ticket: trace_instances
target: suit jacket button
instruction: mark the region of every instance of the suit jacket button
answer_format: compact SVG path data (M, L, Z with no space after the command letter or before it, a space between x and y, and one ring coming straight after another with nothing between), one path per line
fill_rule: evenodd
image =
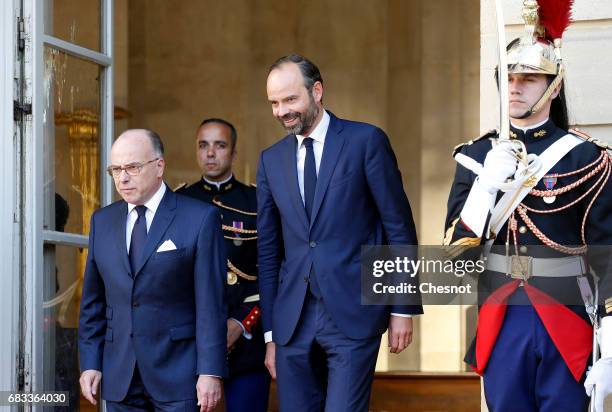
M313 248L314 248L318 245L317 244L315 241L311 241L310 243L310 247Z
M305 283L308 283L308 276L304 276L304 278L303 278Z

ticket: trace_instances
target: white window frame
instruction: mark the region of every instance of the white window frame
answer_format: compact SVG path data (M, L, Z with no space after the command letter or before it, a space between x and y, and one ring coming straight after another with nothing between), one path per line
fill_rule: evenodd
M0 144L0 231L2 238L0 252L0 260L3 269L0 273L0 347L0 390L14 390L17 382L17 373L19 338L19 272L18 268L19 248L18 206L17 201L17 152L15 142L18 136L13 117L13 102L16 96L15 83L16 70L17 16L18 10L16 0L0 2L0 129L2 133Z
M32 104L32 115L26 124L24 136L24 153L20 156L24 164L22 192L23 228L21 280L24 292L21 303L22 313L19 320L24 326L22 350L25 358L25 391L39 391L43 389L44 363L43 333L42 329L43 311L42 307L44 266L43 252L45 244L79 247L87 247L87 235L43 230L44 203L43 174L45 169L43 152L44 70L44 47L51 47L100 66L100 102L101 108L100 125L100 200L102 207L112 202L112 181L105 171L113 138L113 116L114 112L113 93L113 0L100 0L101 14L100 30L101 52L91 50L44 33L43 25L48 10L52 10L52 0L23 0L23 13L26 29L26 95ZM34 411L43 409L33 405ZM3 169L6 164L0 165Z

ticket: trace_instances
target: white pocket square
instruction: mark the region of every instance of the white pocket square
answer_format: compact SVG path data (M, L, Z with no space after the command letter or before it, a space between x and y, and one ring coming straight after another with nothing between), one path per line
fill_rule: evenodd
M170 240L166 240L159 246L156 252L163 252L175 250L177 249L175 244Z

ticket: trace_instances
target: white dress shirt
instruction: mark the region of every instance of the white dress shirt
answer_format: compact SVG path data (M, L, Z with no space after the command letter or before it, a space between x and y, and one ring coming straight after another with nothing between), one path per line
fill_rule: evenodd
M166 186L163 181L159 188L157 191L144 205L147 209L145 213L147 232L147 234L149 230L157 209L166 191ZM126 243L128 254L129 254L132 230L138 217L138 212L134 209L139 205L128 203L128 209L126 227Z
M297 169L298 181L300 192L303 201L304 203L304 168L306 153L306 147L303 143L304 139L308 137L313 138L313 148L317 177L319 172L325 139L330 122L330 116L325 110L321 119L309 136L297 135Z

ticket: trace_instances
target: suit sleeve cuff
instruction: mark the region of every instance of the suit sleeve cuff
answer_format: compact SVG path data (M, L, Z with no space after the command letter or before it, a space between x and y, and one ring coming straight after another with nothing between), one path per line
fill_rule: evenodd
M391 313L391 316L394 316L406 318L411 318L414 316L410 314L395 313Z
M264 342L267 343L272 342L272 331L268 331L264 333Z
M478 238L482 237L488 217L495 204L496 194L491 194L476 180L471 189L460 215L463 222Z

